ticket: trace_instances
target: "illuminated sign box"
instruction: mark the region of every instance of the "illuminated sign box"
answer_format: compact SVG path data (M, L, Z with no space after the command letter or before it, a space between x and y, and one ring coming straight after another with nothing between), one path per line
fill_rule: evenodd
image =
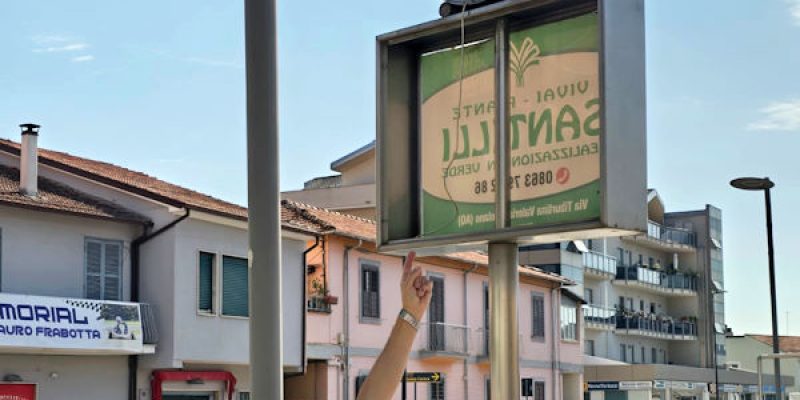
M381 251L399 251L409 249L444 251L484 245L490 241L551 242L572 239L634 234L647 230L644 23L642 0L579 1L509 0L468 12L464 19L465 34L462 45L460 14L379 36L377 94L378 238Z

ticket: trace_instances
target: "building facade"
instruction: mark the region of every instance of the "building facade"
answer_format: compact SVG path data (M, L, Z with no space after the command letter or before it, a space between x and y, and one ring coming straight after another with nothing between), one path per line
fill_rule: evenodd
M401 307L399 287L403 258L379 254L375 249L375 223L370 220L293 202L286 203L301 214L310 216L329 228L320 246L309 254L308 374L287 380L287 399L355 399L358 389L383 348ZM409 373L434 372L443 379L438 383L407 384L408 396L433 400L450 399L487 399L490 375L488 357L488 274L486 256L478 253L459 253L441 257L423 257L417 260L434 284L432 302L416 338L407 368ZM568 279L531 268L520 268L520 357L522 385L531 387L531 399L580 399L582 395L582 356L581 299L563 288L573 284ZM402 391L399 387L393 398L399 399Z
M727 336L728 365L733 368L754 372L758 370L757 359L760 355L773 353L772 336L768 335L754 335L750 334L732 335ZM800 398L800 388L797 384L800 380L800 359L787 359L781 361L781 374L793 377L794 384L786 386L785 392L793 399ZM780 349L781 353L800 353L800 336L779 336ZM774 364L772 360L763 360L762 370L765 375L771 376L774 372Z

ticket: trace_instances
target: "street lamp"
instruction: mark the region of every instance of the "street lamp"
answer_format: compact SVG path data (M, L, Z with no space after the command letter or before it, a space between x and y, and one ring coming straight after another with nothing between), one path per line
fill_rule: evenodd
M731 186L738 189L752 191L764 191L765 197L768 254L771 304L772 320L773 353L777 354L780 352L778 326L776 291L774 257L772 218L771 189L776 185L768 178L762 178L744 177L735 179L730 182ZM776 391L776 395L780 400L782 397L782 391L780 365L780 360L775 358L774 363Z

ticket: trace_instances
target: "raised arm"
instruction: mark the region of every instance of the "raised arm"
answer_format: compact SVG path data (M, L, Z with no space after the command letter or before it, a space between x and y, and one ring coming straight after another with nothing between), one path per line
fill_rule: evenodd
M422 270L418 267L413 267L415 253L411 251L406 258L403 269L403 273L400 285L403 309L397 319L384 349L371 370L367 379L361 388L357 400L388 400L396 390L402 376L417 330L417 325L422 318L430 302L432 289L432 283L422 275Z

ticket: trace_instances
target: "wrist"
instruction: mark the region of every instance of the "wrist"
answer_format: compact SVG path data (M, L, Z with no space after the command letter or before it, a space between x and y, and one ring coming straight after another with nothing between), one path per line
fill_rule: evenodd
M410 326L416 330L418 330L419 326L419 318L405 308L402 308L398 315L398 320L402 323L406 324Z

